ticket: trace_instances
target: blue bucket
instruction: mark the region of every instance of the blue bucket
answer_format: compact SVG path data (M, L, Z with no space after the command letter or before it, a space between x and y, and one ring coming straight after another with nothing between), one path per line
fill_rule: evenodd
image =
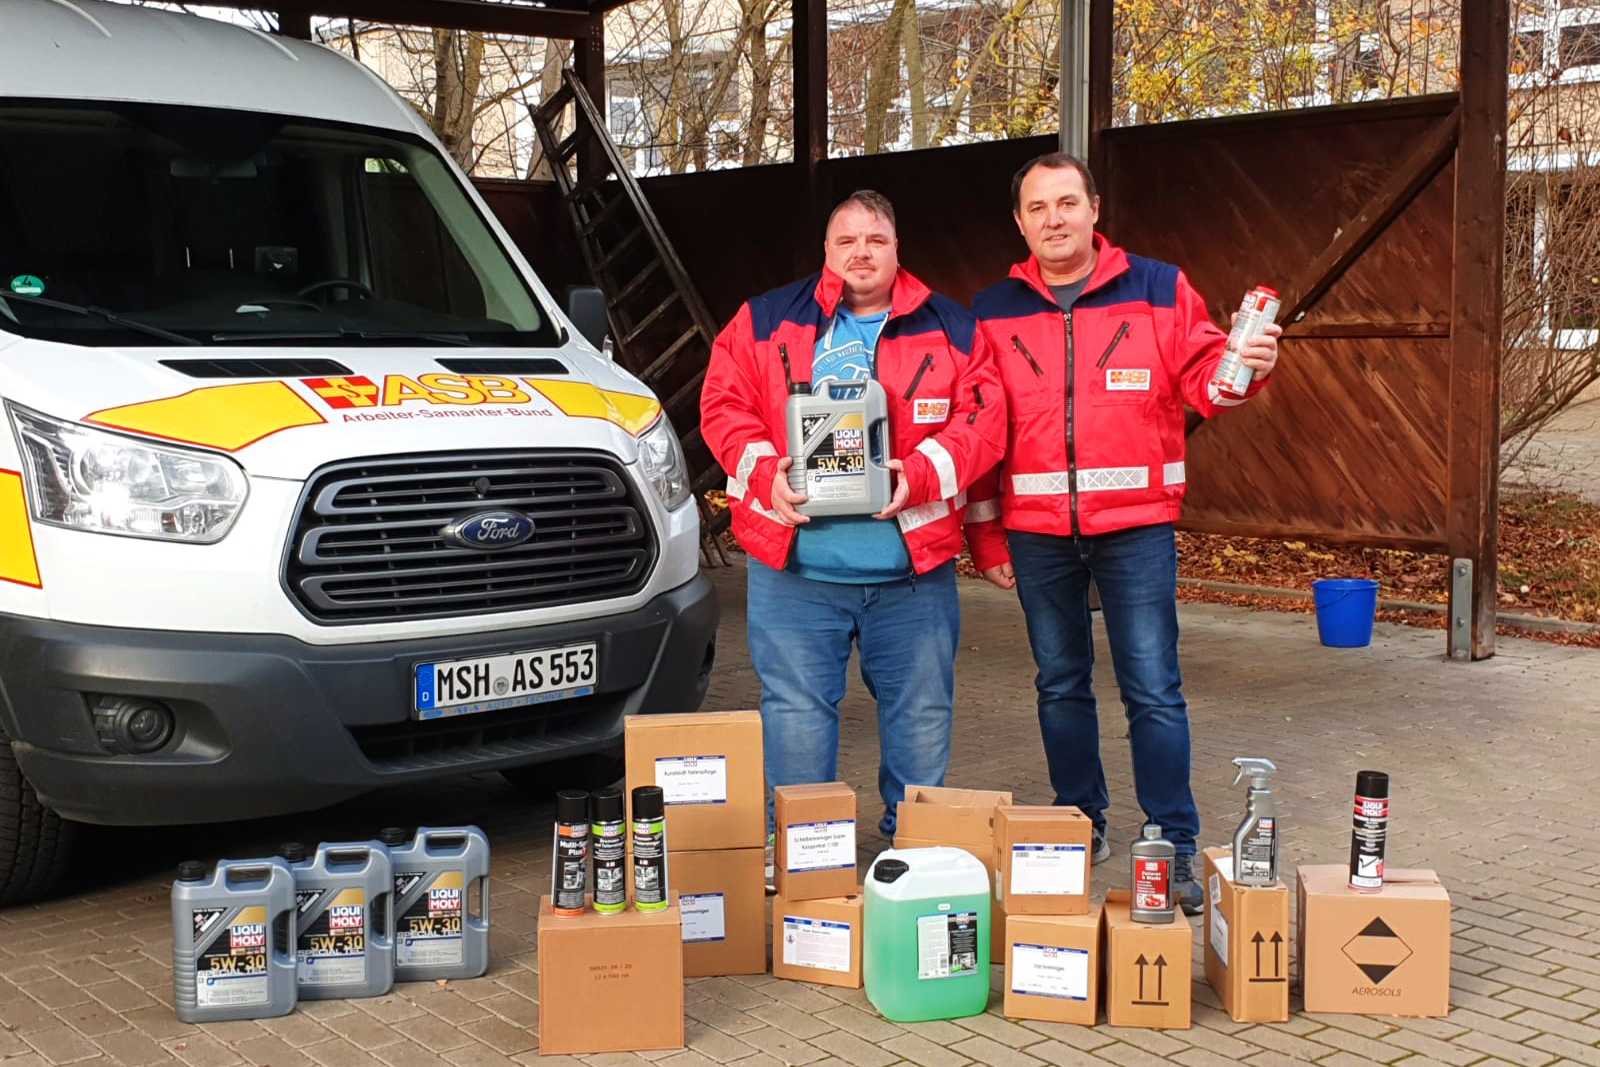
M1322 644L1331 647L1364 647L1370 644L1373 631L1379 582L1367 579L1326 579L1313 582L1313 591L1319 636Z

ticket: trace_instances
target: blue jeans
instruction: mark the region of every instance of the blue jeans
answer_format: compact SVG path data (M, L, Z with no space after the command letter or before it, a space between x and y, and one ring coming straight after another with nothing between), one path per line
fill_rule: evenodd
M1159 824L1179 854L1193 854L1200 821L1190 785L1191 745L1187 706L1181 690L1176 599L1177 559L1173 527L1164 523L1080 538L1008 531L1016 582L1038 675L1036 681L1041 732L1057 804L1078 806L1103 832L1109 793L1099 751L1099 727L1092 681L1094 646L1087 590L1091 577L1098 590L1115 672L1127 717L1137 798L1148 820Z
M747 580L748 636L752 662L762 683L762 714L769 831L773 822L771 787L834 781L838 778L839 704L844 695L852 646L859 648L862 680L877 703L880 750L879 789L886 809L879 828L886 838L894 835L896 810L908 784L942 785L949 761L953 712L953 666L959 638L960 615L953 562L917 577L914 585L907 579L874 584L845 584L816 581L768 567L752 559Z

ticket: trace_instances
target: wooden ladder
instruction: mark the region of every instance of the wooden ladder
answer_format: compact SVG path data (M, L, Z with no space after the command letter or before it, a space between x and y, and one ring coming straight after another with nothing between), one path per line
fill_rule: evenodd
M619 364L641 379L661 400L683 447L702 528L702 556L707 566L727 565L720 538L730 523L731 510L712 511L704 495L721 486L726 476L700 434L699 397L717 328L667 236L609 134L603 118L575 73L568 69L558 92L531 110L536 132L562 195L589 274L606 297L610 334ZM573 131L563 138L557 134L567 105L572 107ZM593 173L580 173L574 162L587 151L586 158L599 162Z

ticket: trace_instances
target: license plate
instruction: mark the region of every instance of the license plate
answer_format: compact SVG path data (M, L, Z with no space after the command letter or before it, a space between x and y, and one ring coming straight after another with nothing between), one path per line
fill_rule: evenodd
M417 717L424 719L471 714L572 698L592 694L598 674L597 644L591 642L479 658L421 664L415 668L414 707Z

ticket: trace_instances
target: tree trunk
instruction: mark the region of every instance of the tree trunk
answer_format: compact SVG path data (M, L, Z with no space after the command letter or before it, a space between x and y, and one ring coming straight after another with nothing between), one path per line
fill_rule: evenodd
M751 88L746 137L742 154L743 166L756 166L764 161L765 141L772 114L771 92L772 88L772 70L776 58L767 54L765 27L762 32L749 42L748 49L751 67ZM784 46L781 42L778 50L780 56Z
M560 91L562 72L571 56L572 41L547 39L544 44L544 58L541 71L540 86L540 102L549 100ZM542 143L536 137L526 177L536 180L554 180L554 173L549 161L545 156ZM565 109L557 118L553 131L558 141L565 135L566 115Z
M903 30L904 36L905 62L910 100L910 116L912 145L914 149L928 148L927 98L922 50L920 21L913 3L909 12L907 23Z
M932 145L936 147L956 131L962 110L967 104L987 62L993 57L1002 35L1006 33L1010 24L1026 9L1028 0L1016 0L1011 12L997 20L988 35L982 48L975 51L971 58L966 76L953 98L950 109L933 136ZM974 39L982 36L981 22Z
M914 11L913 0L896 0L873 52L864 109L865 154L876 154L882 150L885 121L898 79L900 48L900 38L908 13Z
M473 157L472 128L482 76L484 42L481 35L455 30L435 29L433 33L435 82L434 107L431 123L435 135L462 167L470 167Z
M665 157L669 173L680 173L685 170L688 159L685 136L690 105L689 82L685 68L688 61L682 23L682 0L664 0L663 8L668 32L670 83L660 134L666 138Z

